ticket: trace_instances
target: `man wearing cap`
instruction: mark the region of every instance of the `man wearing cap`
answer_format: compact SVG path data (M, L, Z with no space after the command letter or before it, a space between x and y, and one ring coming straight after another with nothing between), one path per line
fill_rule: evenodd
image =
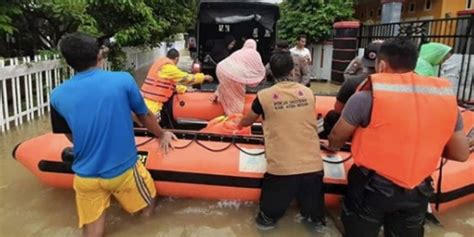
M344 72L344 76L345 80L338 93L336 99L334 110L329 111L324 120L324 130L321 134L321 136L326 137L330 132L332 128L338 120L343 109L345 104L349 99L356 91L358 86L371 74L375 73L375 60L377 56L377 52L379 48L383 41L378 40L370 43L364 50L364 55L361 57L357 57L353 59Z
M367 78L371 74L375 73L375 60L377 56L377 52L379 48L383 41L374 41L369 44L364 50L364 55L361 57L356 57L349 65L344 72L344 76L345 80L336 97L335 111L340 114L345 104L351 96L355 93L357 88L359 84Z

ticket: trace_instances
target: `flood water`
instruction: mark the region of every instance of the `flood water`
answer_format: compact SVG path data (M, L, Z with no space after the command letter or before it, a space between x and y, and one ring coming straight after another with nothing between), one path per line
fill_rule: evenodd
M116 237L141 236L145 237L176 236L184 237L241 236L249 237L258 236L289 236L293 237L318 236L341 236L339 229L341 225L338 219L340 210L328 210L328 226L320 233L298 222L296 206L292 206L278 224L276 229L265 232L258 231L255 227L254 218L259 204L230 201L209 201L160 197L154 217L145 220L138 216L132 216L124 212L117 203L113 202L112 206L108 209L106 222L107 236ZM77 227L77 220L73 190L66 190L53 188L43 185L31 173L12 158L11 153L16 144L27 139L43 134L51 130L48 117L22 125L0 136L0 237L20 236L24 237L31 236L63 237L80 236L81 232ZM474 236L474 203L470 203L443 215L438 216L445 228L436 227L430 224L426 225L426 236L441 237L462 237ZM326 87L333 88L332 84Z
M292 206L275 230L264 232L257 231L253 221L258 205L254 203L244 203L233 201L211 201L184 199L175 199L163 197L158 202L155 215L151 218L145 220L138 216L131 216L121 210L119 205L115 202L109 209L106 223L108 236L118 237L133 236L155 237L164 236L197 237L202 236L293 236L341 236L337 227L341 225L337 219L339 210L329 210L328 227L322 232L317 232L298 222L296 206ZM77 227L77 221L73 190L66 190L53 188L43 185L34 176L11 157L11 151L17 143L22 141L50 131L50 126L48 118L43 118L14 129L1 136L0 155L0 236L4 237L17 236L40 236L57 237L80 236L81 232ZM474 202L439 216L444 228L437 227L430 224L426 226L426 236L443 237L450 237L473 236L474 230Z

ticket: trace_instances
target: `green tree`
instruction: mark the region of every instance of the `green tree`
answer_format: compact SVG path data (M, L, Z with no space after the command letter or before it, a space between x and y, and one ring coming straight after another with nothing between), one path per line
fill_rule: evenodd
M281 13L281 17L278 23L278 32L280 38L293 42L299 34L303 34L307 35L311 41L315 42L325 40L331 36L333 22L351 19L353 14L353 0L285 0L280 5Z
M8 1L1 1L0 4L0 35L12 34L15 30L15 28L13 25L13 18L14 18L20 14L21 14L21 10L16 6L10 2Z
M75 1L67 0L44 0L40 1L26 0L5 0L0 3L0 37L4 40L7 33L14 37L16 42L9 55L3 56L14 56L33 55L42 50L54 50L63 35L71 32L80 31L88 33L98 37L116 37L117 43L111 51L111 57L119 58L116 68L120 68L119 60L123 61L124 55L120 48L127 46L153 47L174 34L184 32L193 22L196 12L196 0L179 0L175 1L165 0L79 0ZM10 20L15 16L15 21Z

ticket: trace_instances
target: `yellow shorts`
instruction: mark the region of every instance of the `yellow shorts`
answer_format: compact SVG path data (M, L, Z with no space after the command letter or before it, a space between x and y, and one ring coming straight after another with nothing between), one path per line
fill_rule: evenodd
M161 110L163 105L161 102L151 101L153 100L144 99L145 103L148 108L153 114L153 115L157 115Z
M79 228L86 224L96 221L110 205L110 198L112 194L127 212L134 213L150 205L153 199L156 195L156 191L154 182L150 174L146 169L141 162L137 162L137 164L119 176L110 179L94 178L86 178L75 175L74 180L74 188L76 195L76 202L79 219Z

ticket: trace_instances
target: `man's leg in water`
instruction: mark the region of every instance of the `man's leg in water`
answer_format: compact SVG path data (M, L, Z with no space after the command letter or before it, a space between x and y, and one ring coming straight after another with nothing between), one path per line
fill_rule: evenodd
M97 220L91 223L84 225L83 230L83 237L100 237L104 236L105 228L105 211Z

